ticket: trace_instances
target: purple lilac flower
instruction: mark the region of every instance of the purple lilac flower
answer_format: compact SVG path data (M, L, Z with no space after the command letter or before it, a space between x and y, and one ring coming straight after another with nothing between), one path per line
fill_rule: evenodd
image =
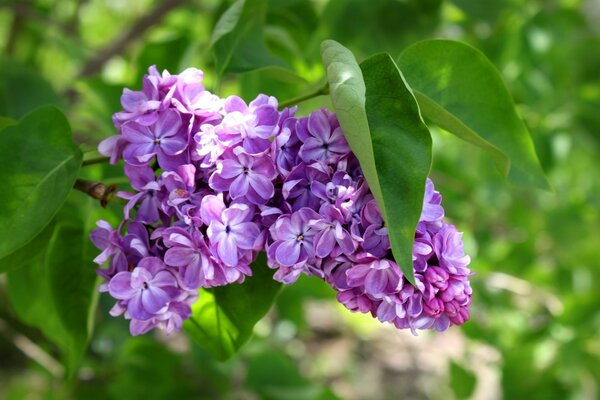
M444 329L468 321L472 293L468 279L470 258L465 253L460 232L445 222L441 196L428 178L426 183L423 210L415 234L413 257L416 286L410 285L394 261L384 220L364 177L358 161L349 148L335 114L323 109L302 118L295 117L296 107L278 111L278 99L262 94L248 104L235 95L224 100L204 89L202 71L190 68L177 75L150 67L141 91L124 90L121 100L123 110L112 116L118 134L102 141L98 150L116 163L122 159L134 193L118 192L126 201L123 219L116 230L103 220L89 237L102 253L93 261L108 268L96 270L104 280L99 291L107 292L117 301L109 314L128 318L133 336L157 328L169 333L180 330L184 321L190 317L200 289L242 282L253 273L250 266L259 251L267 251L268 265L275 270L273 278L289 285L303 274L326 280L337 293L337 299L352 311L370 313L381 322L389 322L401 329Z
M389 238L382 214L368 187L355 157L350 150L333 115L321 109L296 120L295 129L282 129L274 139L273 151L278 170L284 179L282 194L291 214L282 213L271 227L268 251L269 265L277 270L274 278L286 283L294 282L300 274L321 276L338 292L337 299L352 311L370 313L382 322L389 322L402 329L429 329L444 330L453 324L459 325L468 320L471 292L468 277L471 273L468 267L470 260L464 253L461 235L454 226L443 222L444 211L441 205L441 195L435 190L431 180L427 178L422 215L415 234L413 257L416 286L410 285L391 255ZM306 223L299 215L310 211L320 215ZM304 240L306 227L311 227L310 240Z
M244 198L253 204L265 204L274 196L274 186L272 181L276 176L276 172L271 158L265 155L261 156L254 156L247 154L242 148L238 147L231 151L225 154L222 161L217 162L216 170L210 177L209 184L214 190L221 191L229 191L229 195L234 199Z
M160 259L153 257L148 257L141 260L137 267L131 272L127 271L123 271L116 274L110 281L108 285L109 292L113 297L127 303L126 309L129 315L133 318L139 320L146 320L151 318L168 305L177 293L177 281L173 274L164 269L164 265Z
M123 138L129 142L122 154L127 164L140 166L148 164L157 155L159 166L166 170L174 169L179 165L185 162L184 152L187 147L187 134L182 133L182 129L183 125L181 117L176 111L170 109L161 112L156 121L152 126L145 126L133 121L125 123L122 127L122 132Z
M260 234L260 230L257 224L251 221L253 214L251 208L244 204L232 204L228 209L219 197L210 195L205 197L202 202L201 214L204 222L208 224L207 235L212 248L216 249L216 254L221 261L226 265L230 267L237 266L245 251L252 250L258 247L256 242Z

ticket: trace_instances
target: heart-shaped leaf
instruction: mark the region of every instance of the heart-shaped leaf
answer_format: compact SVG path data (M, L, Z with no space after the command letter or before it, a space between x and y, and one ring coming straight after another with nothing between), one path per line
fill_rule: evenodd
M72 140L70 127L62 112L52 106L43 106L27 115L15 125L10 125L0 132L0 158L3 162L3 166L0 170L0 181L3 187L0 193L0 259L23 246L40 233L51 220L62 205L70 192L77 177L82 158L81 152Z
M399 58L399 66L413 90L423 115L434 123L459 137L488 151L502 173L515 183L549 189L550 186L539 163L532 140L526 127L516 112L514 103L496 68L479 50L459 42L447 40L427 40L415 44L406 49Z

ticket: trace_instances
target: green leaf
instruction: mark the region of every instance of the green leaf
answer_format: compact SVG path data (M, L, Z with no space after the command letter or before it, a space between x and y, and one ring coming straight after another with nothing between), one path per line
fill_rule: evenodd
M220 77L226 72L244 72L267 66L286 66L281 60L270 53L264 40L263 29L266 16L267 0L238 0L221 16L214 29L211 41L211 46L215 55L216 71Z
M322 43L321 51L329 82L331 96L338 119L351 148L359 160L366 178L386 221L393 254L404 275L410 282L414 283L412 252L415 230L422 210L425 182L431 163L431 137L421 118L416 101L397 67L389 55L385 54L376 55L363 62L359 67L351 52L336 42L328 40Z
M9 297L17 315L24 322L41 330L47 338L53 342L62 350L68 377L75 372L85 352L91 335L93 312L97 303L98 293L96 289L97 279L92 261L93 257L97 252L89 241L87 232L98 214L86 208L78 207L76 202L71 200L60 212L46 248L26 265L7 274L8 289ZM92 200L85 199L87 204L91 204ZM71 199L78 200L76 195Z
M98 279L92 263L93 255L83 220L75 219L58 225L50 241L45 261L46 265L50 296L57 316L67 335L68 345L68 355L67 364L69 373L73 373L84 354L93 328L93 312L97 304L98 294L96 287Z
M34 239L18 250L1 259L0 260L0 273L11 271L29 264L33 261L36 256L43 253L46 249L55 227L55 223L50 223L45 227L41 233L37 235Z
M75 181L81 164L82 154L72 140L70 127L63 114L53 106L44 106L25 116L18 124L6 127L0 135L0 158L3 162L3 167L0 171L0 180L3 184L3 188L0 192L0 259L22 247L42 231L63 204Z
M281 285L272 279L273 272L267 267L265 254L261 252L252 266L253 276L246 279L243 284L233 284L215 288L211 290L201 290L199 299L192 307L193 313L191 318L185 323L184 328L197 343L207 350L216 358L222 361L226 360L235 354L250 338L255 324L267 313L273 303Z
M0 74L3 78L0 81L0 115L18 119L39 106L47 104L61 105L61 100L56 94L50 84L37 73L29 67L6 58L0 60Z
M463 43L447 40L427 40L415 44L406 49L399 58L399 66L414 91L423 115L442 128L471 143L481 147L489 152L501 172L506 175L514 184L531 185L544 189L551 189L538 160L533 142L525 125L516 112L513 101L500 75L491 62L479 51Z
M14 119L6 117L1 117L0 115L0 130L4 129L6 127L16 124L16 122Z
M450 365L450 375L451 387L455 395L456 399L465 399L470 398L473 393L477 380L476 376L470 371L464 368L451 360Z

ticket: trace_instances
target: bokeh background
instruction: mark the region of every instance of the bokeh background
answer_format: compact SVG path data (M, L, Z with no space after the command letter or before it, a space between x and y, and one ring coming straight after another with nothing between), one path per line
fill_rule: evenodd
M206 71L206 86L222 96L237 93L250 100L262 91L286 100L320 86L324 82L318 43L332 37L351 49L359 59L384 50L397 57L406 46L421 39L441 37L465 41L483 51L500 71L530 131L543 166L555 191L547 192L510 186L500 177L485 153L431 126L435 141L432 177L443 196L447 215L464 233L467 251L472 257L474 295L471 322L443 333L420 333L418 337L380 324L366 315L353 315L335 302L333 291L316 279L305 279L283 291L269 315L256 326L255 335L236 358L220 364L183 334L167 337L157 333L131 339L125 321L108 317L109 299L101 297L93 339L81 369L71 381L61 379L61 367L52 356L54 348L39 332L18 322L9 306L0 276L0 399L40 399L366 399L600 399L600 1L596 0L328 0L270 0L264 35L270 51L285 61L293 73L270 69L229 76L215 83L214 62L209 47L213 26L230 3L210 0L125 1L121 0L1 0L0 5L0 84L12 88L10 98L0 98L0 107L27 111L50 98L67 112L77 142L87 151L114 132L110 116L119 109L119 97L123 87L138 88L147 67L154 64L175 73L191 65ZM328 98L321 97L302 104L301 112L328 105ZM126 189L117 167L111 169L104 177ZM16 72L29 83L7 80Z

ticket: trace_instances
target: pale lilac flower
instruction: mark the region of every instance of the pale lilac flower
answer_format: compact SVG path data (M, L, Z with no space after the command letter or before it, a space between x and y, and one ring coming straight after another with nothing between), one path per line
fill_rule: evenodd
M313 241L316 232L310 226L309 222L320 218L319 214L308 208L303 208L289 215L280 217L270 229L272 237L274 241L268 248L269 259L279 265L290 267L296 264L306 262L309 258L314 256Z
M180 115L172 109L168 109L160 114L155 124L151 126L144 126L134 122L125 123L121 128L123 137L129 142L123 153L123 157L128 164L139 166L148 164L156 155L161 168L168 170L174 169L179 165L185 162L185 156L184 152L187 147L187 133L182 131L183 125Z
M133 318L139 320L147 320L167 306L177 293L177 282L174 276L168 271L164 269L164 265L160 259L153 257L148 257L141 260L137 267L132 272L126 271L117 273L110 281L108 285L109 292L115 299L126 301L128 314Z
M339 126L331 125L326 111L316 111L310 114L306 128L308 135L300 149L299 154L303 161L308 163L318 161L330 163L334 163L350 151L349 147Z
M245 251L252 250L256 248L256 241L260 234L260 230L257 224L251 222L252 214L251 208L244 204L232 204L228 209L221 199L211 195L203 198L201 212L203 221L208 225L207 234L212 248L216 249L219 259L226 265L231 267L237 266Z
M274 186L272 180L276 177L276 172L271 158L267 156L251 156L238 147L233 151L228 152L223 160L218 162L216 170L210 177L209 184L213 189L220 191L229 191L229 195L234 199L246 198L249 202L257 205L264 204L274 196Z

